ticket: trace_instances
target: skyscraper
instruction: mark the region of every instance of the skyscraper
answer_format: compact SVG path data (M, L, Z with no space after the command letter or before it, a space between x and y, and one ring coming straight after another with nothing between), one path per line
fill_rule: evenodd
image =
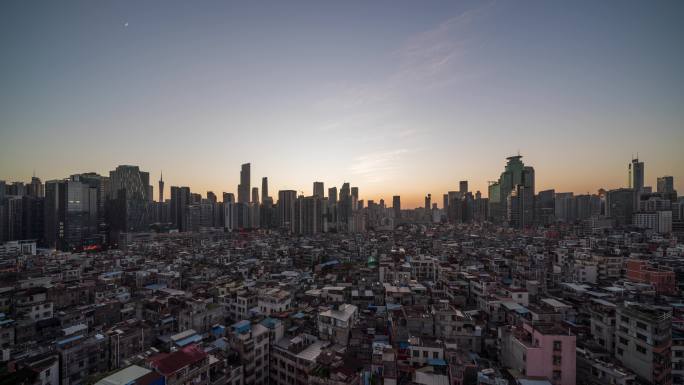
M263 177L262 180L262 189L261 191L262 197L261 201L263 202L269 197L268 192L268 179L267 177Z
M395 219L400 219L401 217L401 199L399 195L395 195L394 197L393 195L393 207L394 215Z
M149 186L149 173L141 171L138 166L121 165L114 170L110 172L110 181L111 197L114 199L123 199L123 212L114 209L112 213L116 215L123 215L122 221L118 222L124 227L118 230L125 231L143 231L147 230L148 220L148 203L150 199L148 195L150 191Z
M30 184L28 187L28 195L33 197L40 198L44 197L44 187L40 179L34 176L33 176Z
M159 188L158 196L159 194L158 202L164 202L164 188L163 173L160 173L160 179L158 183Z
M337 189L336 187L332 187L328 189L328 194L329 204L334 205L332 204L336 204L338 199L337 193Z
M171 219L172 225L180 231L187 231L186 227L187 223L186 217L187 213L187 206L190 205L191 200L190 187L183 187L171 186L171 199L170 203Z
M461 195L465 195L469 190L468 189L468 181L466 180L459 182L459 193L460 191Z
M495 219L499 220L506 217L509 211L507 205L509 200L507 196L519 185L525 187L523 197L528 200L532 196L532 202L535 191L535 177L534 168L529 166L525 166L521 159L521 155L507 157L507 163L497 182L491 183L489 187L490 211L490 215ZM533 205L521 205L527 210L533 210Z
M325 210L325 203L323 198L314 195L309 197L299 196L295 203L295 222L294 231L299 234L315 234L325 231L325 216L322 210Z
M235 204L235 197L233 193L225 193L224 191L223 196L224 218L224 226L226 229L231 231L236 228L237 224L237 218Z
M297 194L295 190L279 190L278 195L277 209L278 215L278 223L279 227L291 231L295 231L295 202L297 199Z
M240 183L238 186L238 203L249 203L251 187L250 182L251 178L250 175L250 171L251 167L250 163L242 164L240 174Z
M639 162L639 158L634 158L628 166L629 174L629 188L633 189L636 194L642 191L644 186L644 162Z
M657 178L657 191L658 193L662 193L669 194L674 192L674 186L673 177L671 176L663 176Z
M425 203L424 205L425 211L429 211L431 208L431 194L427 194L425 197Z
M356 201L360 200L359 199L359 188L357 187L352 187L351 191L352 197Z
M259 199L259 192L258 187L253 187L252 190L252 196L251 200L252 202L257 204L260 202Z
M337 218L341 228L338 228L338 230L347 231L352 217L352 205L353 197L351 193L350 183L343 183L343 184L340 190L338 206L337 214Z
M621 189L609 190L606 195L606 216L611 218L615 226L620 227L631 224L632 222L632 217L634 209L634 201L635 191L632 189Z
M314 182L313 185L313 196L320 198L324 198L324 183L322 182Z

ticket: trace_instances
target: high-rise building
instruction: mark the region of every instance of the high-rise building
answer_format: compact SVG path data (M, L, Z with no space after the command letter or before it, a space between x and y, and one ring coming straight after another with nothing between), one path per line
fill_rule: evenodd
M295 202L297 199L297 194L295 190L279 190L278 195L277 209L278 215L278 227L291 231L295 231Z
M573 192L569 192L565 193L555 193L554 201L555 211L555 219L561 222L568 223L573 223L577 218L577 210L575 198Z
M533 194L531 190L522 185L517 185L515 189L511 190L507 199L507 218L509 226L520 229L527 228L532 225L533 217Z
M261 228L271 229L275 226L274 222L276 217L273 203L273 199L270 197L266 197L262 202L259 212L260 217L259 220Z
M463 195L464 195L469 191L468 188L468 181L466 180L459 182L459 192Z
M172 226L182 232L187 231L186 226L188 222L186 218L188 212L186 207L191 204L191 195L189 187L183 187L171 186L170 214Z
M236 205L235 198L233 193L223 193L224 219L224 227L230 231L231 231L237 228L237 224Z
M427 194L425 197L425 199L424 208L426 212L430 210L431 208L431 194Z
M30 184L28 187L28 195L33 197L40 198L44 197L44 187L40 179L34 176L33 176Z
M238 203L249 203L251 187L250 183L251 179L250 172L251 167L250 163L242 164L240 174L240 183L238 186Z
M500 183L497 181L489 181L488 187L489 209L489 215L490 219L497 221L501 220L502 214L501 189Z
M644 162L640 162L638 158L634 158L628 166L629 176L629 188L633 189L636 193L640 193L644 187Z
M606 216L612 219L615 226L619 227L628 225L632 223L632 216L634 209L634 200L635 190L622 188L608 191L606 195L606 203L605 212Z
M262 180L262 184L261 191L262 197L261 201L263 202L269 197L268 192L268 179L267 177L263 177Z
M44 206L44 230L46 242L49 247L55 247L60 250L70 250L79 249L86 245L86 241L98 235L97 220L97 191L81 181L79 175L74 175L70 180L64 180L50 181L46 183L46 194ZM126 203L125 189L120 189L118 201ZM119 215L116 219L125 221L125 215ZM113 226L117 225L117 221L112 221Z
M337 213L338 231L349 231L349 226L352 219L353 203L353 197L351 192L351 188L349 183L343 183L343 184L340 190L339 199Z
M671 176L663 176L657 178L657 192L660 193L669 194L674 192L674 186L673 177Z
M320 198L324 198L324 183L322 182L314 182L313 185L313 195Z
M445 194L443 194L443 208L446 214L447 212L448 214L449 204L449 194L447 193Z
M533 167L525 166L520 155L508 157L505 168L497 182L490 184L489 188L490 208L490 215L507 215L508 211L507 205L509 193L519 185L524 187L526 195L535 194L535 176ZM493 205L494 196L498 198L498 205ZM528 208L533 211L533 206Z
M251 202L254 203L258 204L260 202L259 197L259 191L258 187L253 187L251 191L252 193L252 195Z
M336 187L332 187L328 189L328 196L329 202L332 206L332 204L336 204L338 199L337 193L337 189Z
M299 234L304 234L308 235L320 233L326 231L325 221L326 217L325 212L327 208L327 203L325 199L314 195L309 197L300 196L295 203L295 232Z
M164 202L164 188L163 173L160 173L160 178L158 184L158 202Z
M549 225L555 221L555 189L540 191L537 196L535 204L535 220L537 224L544 225Z
M359 188L357 187L351 187L351 195L354 200L358 201L359 199Z
M477 191L475 195L474 206L474 215L473 219L477 222L482 222L488 219L488 211L489 207L488 202L488 198L482 198L482 195L480 191Z
M57 247L58 242L63 229L65 219L64 214L66 199L66 183L62 180L53 180L45 182L44 220L44 233L45 241L48 247Z
M399 195L395 195L394 197L393 195L393 202L392 200L394 215L395 219L398 220L401 218L401 199Z
M150 191L149 184L149 173L140 171L139 166L133 166L123 165L110 172L110 182L111 198L115 200L120 199L123 206L109 212L113 215L123 215L119 220L113 220L123 227L115 229L115 231L143 231L147 230L148 222L148 202L152 199L148 196Z

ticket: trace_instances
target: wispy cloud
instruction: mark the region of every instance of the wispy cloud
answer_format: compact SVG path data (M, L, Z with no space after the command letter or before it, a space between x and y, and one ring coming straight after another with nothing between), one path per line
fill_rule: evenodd
M406 87L417 89L432 88L438 86L445 86L452 83L456 76L461 75L468 76L460 64L467 54L474 41L472 30L487 14L494 3L485 3L480 7L466 11L441 23L437 26L409 38L403 47L396 51L395 55L401 64L398 70L391 77L389 81L390 86L399 88Z
M353 174L361 177L367 182L375 183L376 182L383 182L391 178L399 168L400 165L399 160L410 151L406 149L395 149L395 150L371 153L356 157L351 164L349 171Z
M482 19L486 17L493 3L488 2L477 8L467 11L448 19L429 29L408 38L403 45L393 52L392 56L397 65L386 77L370 83L337 85L329 97L321 100L315 105L330 115L340 117L322 126L319 130L328 131L336 129L359 130L377 129L378 125L402 127L398 122L393 122L402 111L401 107L406 100L413 100L417 93L441 87L451 86L463 79L472 77L463 64L471 47L475 42L472 31ZM410 130L402 129L404 138L416 133Z

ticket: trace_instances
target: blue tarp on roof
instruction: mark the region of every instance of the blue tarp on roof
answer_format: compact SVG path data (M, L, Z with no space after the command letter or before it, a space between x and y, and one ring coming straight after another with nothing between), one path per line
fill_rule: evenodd
M305 317L305 314L301 312L299 312L295 314L291 317L297 319L301 319Z
M219 336L224 334L225 332L225 327L221 325L217 325L213 327L212 327L211 331L214 336Z
M175 343L180 347L183 347L192 343L198 342L202 340L201 336L197 334L188 337L180 340Z
M437 359L431 358L433 359L428 359L428 364L432 366L446 366L447 364L445 360L441 359Z
M232 325L233 329L235 329L236 332L240 333L244 333L248 332L251 328L251 322L248 320L242 320Z

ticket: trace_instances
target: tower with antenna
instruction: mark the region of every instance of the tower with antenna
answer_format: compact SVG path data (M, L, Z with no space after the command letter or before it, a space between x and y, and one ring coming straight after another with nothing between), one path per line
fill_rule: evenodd
M159 196L158 198L160 203L164 202L164 189L163 172L160 171L160 179L158 183L159 187Z

